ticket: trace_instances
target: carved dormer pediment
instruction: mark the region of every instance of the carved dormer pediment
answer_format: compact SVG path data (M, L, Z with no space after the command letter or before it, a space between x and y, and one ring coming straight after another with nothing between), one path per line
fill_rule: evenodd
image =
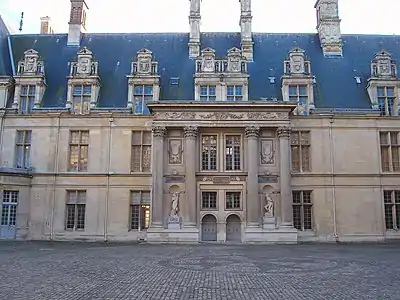
M211 48L206 48L201 51L201 56L197 59L196 66L196 74L214 74L219 75L223 74L230 75L234 75L234 73L242 75L247 73L247 68L246 59L243 55L241 50L235 47L232 48L227 51L227 57L222 59L216 58L215 50Z
M78 51L77 56L77 60L71 63L70 76L86 77L87 76L98 76L98 66L99 66L98 62L94 60L94 58L93 53L86 47L84 47Z
M396 78L397 76L397 68L396 61L391 58L391 54L388 52L384 50L383 50L378 53L375 56L371 63L371 77L374 78Z
M305 55L305 51L298 47L294 47L289 53L287 60L285 60L285 66L284 64L285 69L284 72L288 75L301 75L305 76L310 75L311 72L310 67L310 61L307 60Z
M230 72L237 73L241 73L243 68L242 67L243 63L244 65L246 60L242 55L242 51L239 49L235 47L228 50L228 62L227 71Z
M132 59L131 71L131 75L142 76L157 76L158 74L158 62L154 59L152 51L148 49L143 48L137 52L137 56Z
M18 62L18 66L17 75L22 76L44 76L44 64L37 51L33 49L28 50L24 52L24 57Z
M215 50L211 48L205 48L205 49L201 51L201 72L207 72L214 73L215 71Z

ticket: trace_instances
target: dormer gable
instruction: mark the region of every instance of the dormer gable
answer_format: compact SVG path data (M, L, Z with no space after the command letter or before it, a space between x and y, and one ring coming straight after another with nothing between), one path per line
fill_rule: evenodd
M158 63L153 55L153 52L148 49L143 48L137 52L131 63L131 70L129 75L127 75L128 81L128 98L127 107L133 109L135 114L148 114L147 102L152 101L158 101L160 93L160 77L158 73Z
M70 62L70 73L68 77L68 90L66 108L70 109L72 114L86 114L90 113L90 108L95 108L98 103L100 88L99 63L95 59L93 53L86 47L84 47L77 52L76 60Z
M397 77L397 62L392 58L390 53L384 50L383 50L376 54L374 58L371 62L371 75L368 81L367 89L370 99L372 108L381 112L381 116L399 116L399 110L400 84L400 78Z
M289 51L288 56L284 62L284 74L282 77L282 92L283 100L297 102L297 107L294 112L294 114L301 115L308 115L310 111L315 108L314 101L313 85L315 79L311 72L311 63L307 58L304 50L298 47L296 47Z
M14 76L15 80L15 88L14 99L12 107L18 110L18 113L23 114L31 114L34 108L40 108L46 87L44 62L37 51L33 49L26 50L23 56L18 63L16 75Z

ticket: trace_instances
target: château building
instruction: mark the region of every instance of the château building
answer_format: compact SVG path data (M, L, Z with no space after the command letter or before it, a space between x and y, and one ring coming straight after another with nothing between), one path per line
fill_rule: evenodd
M400 36L341 35L338 0L320 0L316 1L317 32L304 34L252 33L251 0L241 0L240 33L200 33L200 0L190 0L190 33L124 34L86 34L87 0L71 0L69 30L67 34L54 34L48 17L42 18L41 34L10 34L0 18L0 159L1 211L0 238L51 240L144 240L150 242L199 242L204 241L254 243L259 242L295 243L305 241L384 241L400 237L400 128L399 109L400 81L397 62L400 58Z

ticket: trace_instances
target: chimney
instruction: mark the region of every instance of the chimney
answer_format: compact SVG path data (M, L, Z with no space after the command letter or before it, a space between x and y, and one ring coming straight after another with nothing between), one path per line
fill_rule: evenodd
M82 37L82 33L86 33L86 20L88 8L86 0L71 0L71 6L68 37L67 45L72 46L80 46L81 39Z
M48 16L44 17L42 17L40 18L41 22L41 25L40 34L54 34L54 31L52 27L51 26L51 18Z
M253 44L252 35L252 17L251 4L251 0L239 0L241 8L240 22L239 22L241 29L241 45L242 55L249 61L253 61Z
M189 21L190 27L189 44L188 42L189 50L189 58L193 59L197 58L200 54L200 23L201 19L200 10L201 0L189 0L190 2L190 10Z
M321 47L325 56L342 56L343 54L341 32L340 26L341 20L339 17L338 0L317 0L315 6L317 14L317 28L320 41Z

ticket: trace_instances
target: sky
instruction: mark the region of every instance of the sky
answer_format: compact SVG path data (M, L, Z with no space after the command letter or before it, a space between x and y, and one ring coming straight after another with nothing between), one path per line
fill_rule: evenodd
M89 7L87 22L87 31L94 33L139 32L189 32L188 20L189 0L148 0L144 1L134 0L86 0ZM316 15L314 7L316 0L252 0L253 22L252 32L290 33L297 32L316 32ZM400 0L379 0L379 2L370 0L339 0L339 5L342 34L400 34L400 24L398 17L400 10ZM0 0L0 13L12 33L18 33L21 12L24 12L23 34L40 33L40 17L50 16L56 33L64 33L68 31L70 0ZM202 17L201 32L240 32L239 24L240 8L239 0L202 0L201 11Z

